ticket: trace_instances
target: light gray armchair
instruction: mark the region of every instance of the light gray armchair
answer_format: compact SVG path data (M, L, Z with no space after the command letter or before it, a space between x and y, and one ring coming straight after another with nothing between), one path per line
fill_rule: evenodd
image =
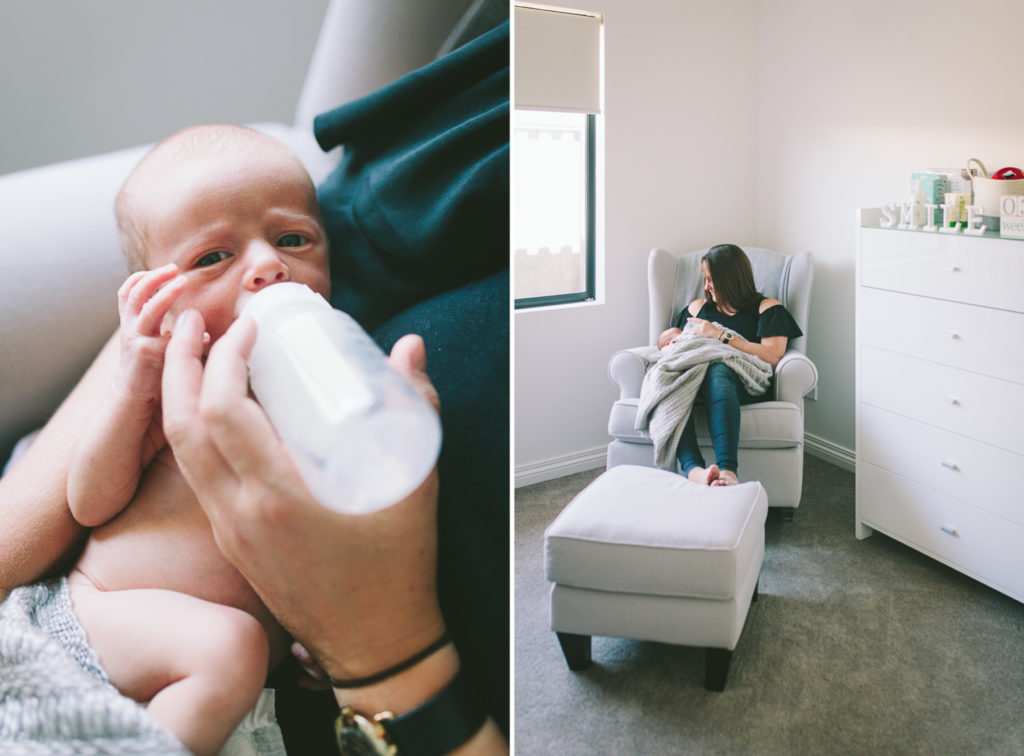
M817 383L817 368L804 353L808 329L808 315L813 275L813 255L809 252L787 255L760 248L743 247L751 262L757 287L766 297L778 299L792 315L805 335L789 341L787 351L776 367L774 382L763 401L742 406L738 472L741 480L759 480L766 490L770 506L781 508L784 519L790 519L801 499L804 440L803 398ZM649 345L616 352L609 361L609 376L619 389L620 397L612 406L608 430L613 439L608 448L607 468L623 464L654 466L653 445L647 432L634 428L643 374L658 357L657 336L671 326L683 308L702 295L703 285L700 260L707 250L700 250L677 256L659 248L650 252L648 264L649 312ZM714 460L704 409L699 406L694 409L698 441L707 460Z

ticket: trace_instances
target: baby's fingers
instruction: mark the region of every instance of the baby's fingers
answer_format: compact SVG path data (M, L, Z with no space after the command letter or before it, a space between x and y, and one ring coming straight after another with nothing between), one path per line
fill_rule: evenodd
M171 307L187 286L187 279L183 276L177 276L158 291L145 303L140 312L135 327L138 332L147 335L159 335L163 321Z
M130 314L137 315L143 306L160 287L177 275L177 267L171 263L156 269L147 271L140 271L133 274L123 283L118 293L119 304L123 315L125 308Z
M300 643L294 642L291 648L293 654L306 676L299 679L298 684L302 687L317 690L325 689L330 687L329 678L326 672Z
M186 285L186 278L177 275L176 265L170 264L154 270L136 273L129 277L118 292L120 314L123 325L130 326L131 331L149 336L159 335L161 323L172 305Z
M124 319L126 311L128 298L132 290L142 277L146 275L148 271L138 271L129 276L120 287L118 291L118 302L119 316Z

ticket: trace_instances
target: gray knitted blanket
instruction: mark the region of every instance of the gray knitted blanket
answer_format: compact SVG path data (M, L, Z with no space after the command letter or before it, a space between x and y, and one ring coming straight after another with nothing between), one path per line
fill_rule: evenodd
M703 336L691 336L664 350L644 376L637 410L636 429L648 431L655 447L655 462L658 467L675 471L675 457L684 427L691 413L693 404L708 367L713 362L723 362L735 372L749 393L756 395L766 392L774 371L768 363L758 357L744 353L715 339Z
M153 755L188 756L188 751L149 716L143 707L122 695L110 684L71 609L66 579L15 589L0 606L0 752L6 756L80 756L107 755L114 756Z

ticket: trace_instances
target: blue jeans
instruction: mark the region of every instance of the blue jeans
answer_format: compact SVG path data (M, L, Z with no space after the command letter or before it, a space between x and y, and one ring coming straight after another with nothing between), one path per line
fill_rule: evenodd
M723 363L716 362L709 365L697 395L707 407L708 425L719 469L736 473L738 468L738 454L740 419L740 406L755 401L760 398L749 394L734 371ZM683 431L676 455L685 476L695 467L704 467L705 463L696 439L694 414L692 411Z

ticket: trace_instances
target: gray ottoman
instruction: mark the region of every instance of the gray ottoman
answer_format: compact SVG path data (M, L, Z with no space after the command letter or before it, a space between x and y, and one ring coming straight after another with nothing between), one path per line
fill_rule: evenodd
M602 474L570 502L545 532L546 577L551 581L551 628L556 631L570 669L587 669L591 660L591 635L647 640L706 648L705 688L724 691L729 666L752 600L756 599L757 583L764 552L764 529L768 498L757 481L722 488L693 484L678 474L642 466L619 465Z

